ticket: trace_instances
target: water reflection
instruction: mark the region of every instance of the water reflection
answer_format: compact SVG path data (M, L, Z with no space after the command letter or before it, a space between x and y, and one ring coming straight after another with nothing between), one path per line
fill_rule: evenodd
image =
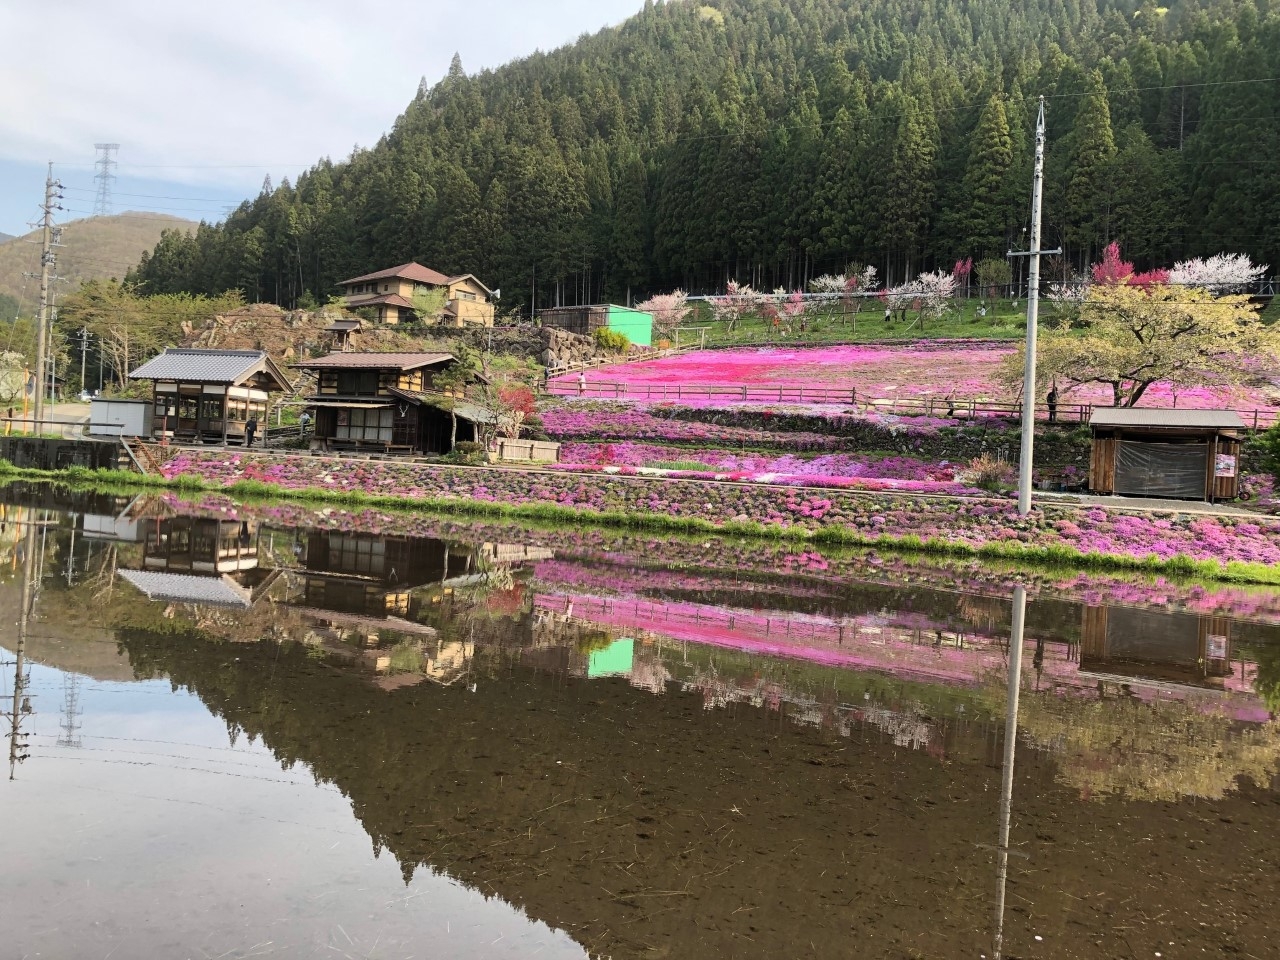
M342 795L345 811L412 886L437 877L501 899L603 957L841 955L856 941L862 956L1123 955L1115 927L1145 952L1176 938L1189 953L1231 945L1256 954L1278 931L1262 905L1275 882L1262 867L1279 836L1260 806L1272 804L1278 741L1258 679L1276 627L1256 619L1129 606L1064 595L960 591L924 566L893 583L869 560L860 577L751 568L734 556L693 571L620 540L605 551L547 547L554 536L512 526L437 537L354 527L284 525L269 511L221 507L187 515L174 501L141 499L93 521L67 514L46 549L41 635L66 630L47 611L94 603L138 678L165 678L240 743ZM1035 868L1010 871L1011 835L1034 830ZM23 780L68 754L42 737ZM68 668L74 643L43 649ZM1015 750L1019 820L1013 820Z

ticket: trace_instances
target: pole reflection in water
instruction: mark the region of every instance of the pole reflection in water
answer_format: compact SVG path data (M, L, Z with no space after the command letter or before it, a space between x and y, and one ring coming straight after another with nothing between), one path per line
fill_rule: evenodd
M24 694L27 684L25 650L30 618L34 605L35 556L36 550L35 524L28 520L23 542L23 574L20 597L19 628L15 649L15 665L12 703L10 716L9 775L10 780L15 779L16 765L27 759L26 735L21 729L24 717L31 712L29 697Z
M1008 685L998 833L996 901L993 952L995 960L1001 960L1003 953L1003 928L1009 856L1009 842L1014 764L1017 734L1017 721L1026 609L1026 591L1024 586L1019 585L1014 588L1012 603L1012 624L1008 658Z

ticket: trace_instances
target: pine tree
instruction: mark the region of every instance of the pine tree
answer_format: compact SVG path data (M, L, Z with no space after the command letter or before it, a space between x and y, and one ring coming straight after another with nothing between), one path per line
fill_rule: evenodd
M993 94L984 108L973 136L973 144L963 181L963 193L968 202L968 234L965 252L979 259L999 253L1003 244L1007 216L1003 196L1006 180L1013 162L1010 132L1002 96Z
M1110 205L1111 166L1116 153L1106 89L1100 71L1094 70L1089 78L1086 93L1077 112L1068 153L1066 204L1068 238L1078 249L1081 266L1089 262L1094 251L1107 236L1107 221Z

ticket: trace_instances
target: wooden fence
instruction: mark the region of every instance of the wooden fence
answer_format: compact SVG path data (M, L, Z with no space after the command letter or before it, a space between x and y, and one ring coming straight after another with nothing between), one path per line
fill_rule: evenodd
M574 379L547 383L547 392L553 395L576 396L598 399L622 399L664 402L703 400L727 403L786 403L852 406L858 411L958 419L997 418L1020 418L1022 403L929 397L919 398L867 397L850 388L840 389L816 386L736 386L705 384L640 384L599 381L588 381L580 386ZM1055 410L1056 421L1087 423L1096 405L1058 403ZM1276 410L1234 410L1250 430L1265 429L1275 423L1280 415ZM1036 418L1049 419L1048 404L1037 404Z

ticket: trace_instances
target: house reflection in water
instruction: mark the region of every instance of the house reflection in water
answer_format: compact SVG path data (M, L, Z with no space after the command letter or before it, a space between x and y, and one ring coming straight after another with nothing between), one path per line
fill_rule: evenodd
M176 572L234 574L258 568L258 525L256 521L193 517L173 517L153 520L146 527L144 543L144 564L146 568Z
M1225 618L1115 606L1088 606L1083 612L1080 676L1106 682L1153 682L1216 690L1245 689L1243 667L1232 665L1232 620Z

